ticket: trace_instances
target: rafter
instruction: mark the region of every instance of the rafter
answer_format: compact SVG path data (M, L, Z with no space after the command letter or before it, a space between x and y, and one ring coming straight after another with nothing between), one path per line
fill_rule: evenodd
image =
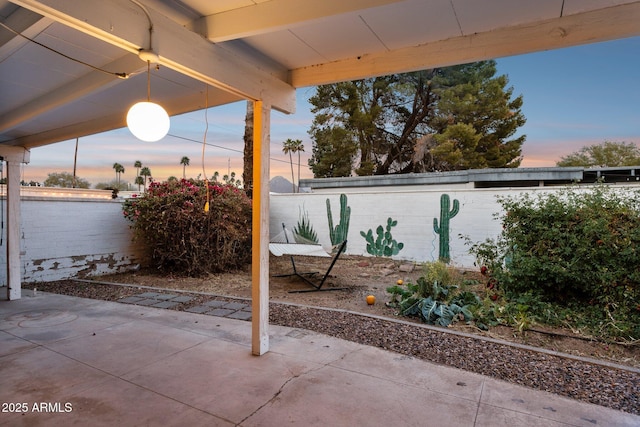
M259 64L253 64L214 44L150 8L145 8L149 16L133 2L124 0L12 0L12 2L54 20L135 54L141 49L148 49L151 43L153 48L160 55L160 64L193 78L247 99L258 100L267 100L275 109L288 113L295 112L295 90L287 83L264 71ZM153 26L152 41L149 37L149 18Z
M640 2L633 3L552 19L538 23L507 27L487 32L454 38L388 52L364 55L359 57L291 70L291 84L297 88L413 71L523 54L539 51L636 36L640 35Z
M214 42L226 41L259 34L302 24L308 21L395 3L403 0L309 0L305 1L297 0L271 0L240 8L218 13L201 18L193 24L195 30L202 33L210 40Z
M3 115L0 119L0 132L6 131L53 109L82 98L99 90L103 90L114 84L119 83L118 79L113 76L97 71L91 71L84 76L45 94ZM128 73L132 73L145 67L143 63L135 56L126 53L124 56L104 66L105 69L112 69Z

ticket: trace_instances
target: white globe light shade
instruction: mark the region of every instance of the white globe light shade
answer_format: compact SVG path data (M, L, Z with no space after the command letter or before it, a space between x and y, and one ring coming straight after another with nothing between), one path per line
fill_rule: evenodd
M168 114L160 105L150 102L138 102L129 109L126 120L129 130L139 139L146 142L154 142L160 140L168 133L170 126L170 120Z

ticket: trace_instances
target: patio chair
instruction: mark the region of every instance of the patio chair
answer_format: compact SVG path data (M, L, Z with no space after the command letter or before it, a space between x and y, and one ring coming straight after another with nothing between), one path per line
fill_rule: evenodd
M283 232L276 236L269 245L269 249L272 254L276 256L289 255L292 267L292 273L274 275L273 277L289 277L296 276L314 288L313 289L299 290L293 290L288 292L293 293L343 290L348 288L343 287L337 288L323 288L324 284L340 255L345 249L347 242L346 240L339 244L335 253L333 256L327 253L319 244L312 242L307 242L302 238L288 231L283 223ZM332 258L330 265L319 281L311 279L321 272L299 272L296 266L294 256L306 256ZM303 243L297 243L296 240L301 241L302 239ZM291 233L292 239L288 238Z

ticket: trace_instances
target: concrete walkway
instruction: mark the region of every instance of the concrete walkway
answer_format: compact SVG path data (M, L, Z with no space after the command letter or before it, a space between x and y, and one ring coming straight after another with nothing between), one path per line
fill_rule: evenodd
M250 322L221 317L40 293L36 297L24 290L24 297L16 302L0 301L0 368L1 426L234 426L462 426L640 426L640 417L530 389L478 375L302 330L270 326L270 352L260 358L250 355Z

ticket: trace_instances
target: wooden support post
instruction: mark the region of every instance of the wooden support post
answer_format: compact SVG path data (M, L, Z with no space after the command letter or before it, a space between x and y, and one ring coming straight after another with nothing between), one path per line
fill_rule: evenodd
M20 240L21 232L20 167L21 163L28 163L30 159L30 154L29 150L23 147L15 146L2 146L0 149L0 158L5 161L7 166L6 197L6 216L7 220L6 235L6 240L7 244L6 249L6 271L7 291L6 298L9 300L16 300L21 298L21 257Z
M262 355L269 351L269 337L268 332L269 312L269 185L270 167L269 163L270 129L270 105L264 105L262 101L254 101L253 167L252 218L252 355Z
M7 196L6 200L7 234L6 238L7 244L7 300L16 300L21 298L21 270L20 247L20 176L20 163L11 161L7 161Z

